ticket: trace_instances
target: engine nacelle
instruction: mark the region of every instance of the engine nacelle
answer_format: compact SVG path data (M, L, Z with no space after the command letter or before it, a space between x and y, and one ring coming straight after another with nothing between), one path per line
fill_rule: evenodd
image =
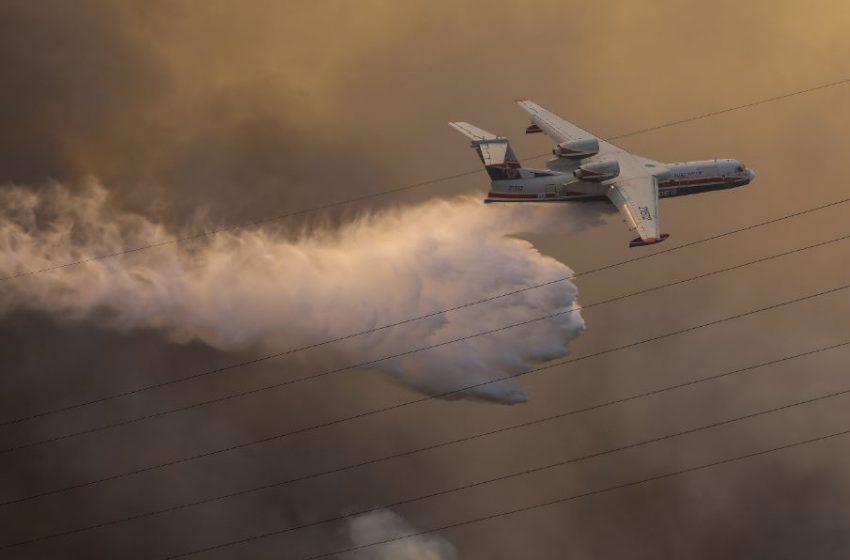
M558 157L576 160L587 158L597 154L599 150L599 143L597 139L593 138L589 138L568 142L564 142L560 144L553 149L553 154Z
M615 161L601 161L582 165L573 172L574 176L578 179L586 181L592 181L601 182L618 176L620 172L619 162Z

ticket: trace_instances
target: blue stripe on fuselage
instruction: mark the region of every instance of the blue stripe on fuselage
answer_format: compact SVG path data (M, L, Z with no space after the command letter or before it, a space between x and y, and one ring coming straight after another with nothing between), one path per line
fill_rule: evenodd
M581 195L579 196L556 198L517 199L507 199L493 198L489 197L484 199L484 203L494 203L498 202L513 203L553 203L576 202L587 202L610 201L605 195Z
M659 198L665 198L679 196L683 196L718 190L725 190L742 186L749 184L751 180L747 178L743 178L730 182L722 182L699 185L693 185L662 187L659 188Z

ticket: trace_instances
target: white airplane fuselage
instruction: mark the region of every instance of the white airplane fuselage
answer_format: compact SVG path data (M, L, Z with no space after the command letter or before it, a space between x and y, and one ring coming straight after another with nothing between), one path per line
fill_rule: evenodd
M605 193L610 181L589 181L576 178L574 174L575 164L555 158L546 164L549 169L542 170L523 168L516 168L513 178L492 181L486 202L574 202L598 200L608 200ZM644 163L645 167L657 178L659 199L733 188L747 185L754 179L755 173L736 159L713 159L709 160L666 164Z
M580 202L594 200L607 200L618 210L631 231L637 232L638 237L629 241L629 247L641 247L662 242L670 236L661 230L659 199L733 188L750 184L756 174L736 159L717 159L676 163L664 163L637 155L598 137L526 98L519 98L516 103L530 116L531 123L526 129L526 134L543 133L557 143L552 151L555 158L547 162L546 169L535 169L523 167L506 138L492 133L464 121L449 122L450 126L469 139L491 181L490 192L484 202Z

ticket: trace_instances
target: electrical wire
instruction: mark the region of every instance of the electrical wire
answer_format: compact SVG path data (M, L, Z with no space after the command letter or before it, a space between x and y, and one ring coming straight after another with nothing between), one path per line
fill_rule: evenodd
M156 383L133 389L27 415L0 422L0 427L3 427L103 403L112 400L224 372L278 358L379 331L500 299L531 290L556 284L565 281L608 270L634 262L658 256L776 223L850 202L848 197L767 220L706 237L651 253L647 253L628 259L541 283L513 290L496 295L447 308L438 311L364 330L339 337L266 355L216 368L205 370L180 378Z
M322 524L349 519L368 513L389 508L393 508L490 484L545 471L572 464L621 452L688 435L787 410L793 408L850 394L850 389L846 389L779 406L750 413L677 432L643 440L612 448L532 468L525 469L483 480L400 500L394 502L320 520L197 549L166 557L162 560L172 560L246 543ZM486 516L426 531L420 531L400 537L336 551L318 556L311 556L309 560L353 551L403 539L422 534L427 534L453 527L493 518L495 516ZM567 497L511 511L514 512L525 511L574 499L576 497ZM819 441L831 436L821 436L804 442ZM713 466L733 461L727 458L726 460L709 464ZM697 469L693 467L676 472L689 472ZM850 433L849 429L836 434ZM623 484L611 488L623 488ZM657 476L643 481L655 480ZM587 492L578 496L590 495ZM756 456L749 454L741 457ZM787 448L787 445L775 449ZM639 484L634 482L629 485Z
M315 373L260 387L206 400L193 404L148 414L125 420L102 425L87 429L0 449L0 455L107 430L202 407L300 383L334 374L375 365L384 361L438 348L459 342L562 316L571 314L579 308L571 308L567 310L460 337L391 355L330 370ZM772 260L850 239L850 233L832 239L748 261L743 263L655 286L584 305L581 309L588 309L660 290Z
M120 256L215 235L220 233L242 229L282 220L288 218L355 203L467 176L480 173L481 169L470 170L410 184L378 192L290 212L267 218L179 237L169 240L89 257L33 270L25 271L1 277L0 281L6 281ZM621 139L701 120L724 114L778 101L820 90L836 87L850 83L850 77L839 80L754 101L731 107L632 131L606 138L607 141ZM536 159L549 155L548 151L533 156L529 159Z
M187 237L176 238L168 241L124 250L108 254L91 257L40 269L31 271L27 271L5 277L0 277L0 280L9 280L52 270L56 270L62 268L66 268L85 263L109 258L141 251L152 248L177 243L188 240L211 236L225 231L229 231L262 224L283 219L285 218L317 211L333 207L352 203L358 201L365 200L403 191L423 186L437 183L474 174L481 171L477 169L474 171L468 171L435 179L412 184L397 188L347 200L289 213L265 219L234 226L208 231ZM340 554L391 542L412 537L418 535L427 534L447 529L453 527L479 522L484 520L516 513L559 503L605 492L645 483L661 479L708 468L761 455L774 452L782 449L786 449L800 445L804 445L830 438L850 433L850 430L843 431L802 441L753 453L699 466L681 470L638 481L628 483L591 492L560 499L519 509L492 515L449 525L438 528L406 535L378 542L333 552L333 553L310 557L311 558L323 558L335 554ZM591 455L572 459L558 463L525 471L514 473L493 479L479 482L463 487L436 493L427 496L415 498L387 506L380 507L390 507L424 499L428 497L431 497L461 490L506 479L527 474L557 467L570 463L589 459L590 458L608 454L623 450L650 444L655 442L680 436L728 424L750 418L766 414L772 413L789 408L843 395L850 392L850 389L841 391L795 403L776 408L749 414L747 415L697 428L648 440L641 442L635 443L619 448L605 451ZM670 122L660 125L642 129L619 135L608 138L606 140L612 140L631 136L682 124L699 120L726 113L780 100L799 95L813 91L841 85L848 83L850 79L847 79L830 83L778 96L741 105L688 118ZM347 336L313 345L304 348L291 350L271 357L275 357L294 352L338 341L343 340L371 332L384 329L418 320L427 317L436 315L457 309L459 309L505 297L524 291L564 281L579 276L574 274L573 276L564 278L527 288L496 296L470 303L465 304L452 308L424 316L404 320L400 322L353 334ZM328 522L330 520L325 520L320 522L293 528L289 528L284 530L239 540L228 543L217 545L200 550L192 551L168 558L178 558L199 553L234 545L261 538L290 531L307 526L310 526L315 524ZM706 379L696 381L687 383L642 394L641 396L633 396L588 408L577 411L573 411L559 415L561 417L565 415L572 414L585 410L590 410L594 408L598 408L604 406L609 406L615 402L622 402L661 392L705 381ZM845 345L849 343L841 343L843 344L834 345L830 347L820 349L791 357L782 358L768 363L774 363L779 361L783 361L804 355L808 355ZM704 239L699 241L651 254L642 256L625 262L630 262L651 256L654 256L694 244L704 242ZM779 305L786 305L821 295L834 292L841 289L844 289L850 286L844 286L839 288L816 294L781 304ZM62 410L48 412L30 417L5 422L0 425L5 425L48 414L53 414ZM517 425L512 427L504 428L497 431L465 438L461 441L472 439L511 429L517 429ZM696 328L703 328L699 326L669 334L639 342L640 344L675 334L679 334L679 332L687 332ZM788 254L798 252L804 249L796 250L758 260L752 262L760 262ZM847 236L841 238L807 247L805 249L826 244L847 238ZM739 316L751 315L756 312L765 311L778 306L772 306L770 307L761 309L754 312L747 313ZM457 440L450 442L437 445L428 448L457 443ZM22 500L17 500L13 502L7 502L0 505L6 505L10 503L15 503L33 498L33 497ZM761 365L748 367L743 370L751 369L758 367L762 367L767 364L759 364ZM563 365L563 363L558 364L553 364L540 369L545 369L559 365ZM344 519L358 514L350 514L337 519ZM422 449L402 454L397 456L406 455L415 452L420 452ZM637 292L617 299L624 297L630 297L639 293L646 293L644 292ZM830 204L828 206L845 202L849 199ZM89 403L84 403L70 408L77 408L80 406L84 406ZM616 348L619 349L634 346L634 344ZM231 369L239 366L229 366L223 369ZM328 473L322 473L318 475L309 475L310 478ZM753 263L747 263L743 265L731 268L733 269ZM720 376L729 375L735 372L728 372ZM468 387L459 391L465 391L471 389ZM546 154L541 154L533 157L537 158ZM619 266L619 263L608 267L603 267L603 269L612 266ZM669 285L673 285L684 282L680 281ZM579 360L569 360L564 363L567 363ZM538 423L544 420L538 420L531 423ZM45 442L38 442L32 445L38 445ZM584 356L578 359L583 359L591 356ZM261 360L255 360L248 363L254 363ZM389 358L383 358L377 361L382 361ZM374 508L366 511L372 511L379 508ZM495 380L486 383L492 383L499 380ZM378 460L386 460L389 458L382 458ZM211 500L206 500L201 503L206 503ZM729 234L720 234L721 237ZM717 323L710 323L703 326L705 326ZM614 350L609 350L602 353L606 353ZM278 486L282 483L278 483L273 486ZM540 320L551 317L551 316L539 319ZM185 378L176 382L187 380ZM214 500L222 499L220 496ZM703 275L691 279L703 277ZM354 468L350 466L344 469ZM717 378L718 376L714 376L710 378ZM168 511L175 509L171 507ZM482 333L476 336L489 333ZM376 461L369 461L368 464ZM338 472L338 469L331 472ZM7 545L0 548L7 548ZM452 393L459 392L454 390ZM269 357L265 357L264 359L269 359ZM116 396L109 398L118 398ZM65 439L65 437L61 437L60 439ZM718 272L708 273L715 274ZM529 322L519 323L526 324ZM652 288L652 290L660 288ZM518 325L510 325L512 327ZM420 348L418 351L424 350ZM548 417L546 420L552 419ZM245 493L244 491L238 494ZM189 507L187 506L179 506L182 507ZM588 274L588 272L581 274ZM24 447L31 447L29 445ZM684 281L690 281L690 279ZM147 388L141 390L147 390ZM90 527L84 530L92 528ZM41 538L36 540L42 540Z
M813 293L763 307L729 316L613 347L506 376L434 395L427 396L364 412L300 429L233 445L116 474L0 502L0 507L4 507L99 484L104 482L126 478L141 473L148 472L247 447L280 439L298 433L303 433L365 417L398 409L418 403L460 394L471 389L545 370L608 354L716 325L831 294L850 288L848 284Z
M149 511L55 533L48 534L0 546L0 550L34 543L120 524L217 502L236 497L282 487L294 483L301 482L377 464L475 440L543 424L557 420L642 399L744 373L837 349L850 345L850 341L825 346L728 371L706 376L579 408L458 438L447 440L416 448L342 466L315 472L271 483Z
M420 531L393 538L313 556L307 557L300 560L316 560L410 538L438 532L457 527L463 526L568 502L605 493L712 468L789 449L824 441L850 434L850 429L848 429L795 442L725 459L674 471L642 479L556 499L541 503L450 524L424 531ZM169 560L186 557L217 548L236 545L242 542L211 547L203 550L192 551L169 557L163 560ZM243 542L257 539L242 539Z

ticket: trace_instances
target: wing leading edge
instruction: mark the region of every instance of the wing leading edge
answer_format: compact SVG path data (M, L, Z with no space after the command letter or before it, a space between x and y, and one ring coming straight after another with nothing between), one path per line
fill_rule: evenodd
M577 126L528 99L520 98L515 101L519 106L529 114L532 122L557 143L568 142L589 139L596 139L599 143L599 155L603 156L623 151L621 149Z

